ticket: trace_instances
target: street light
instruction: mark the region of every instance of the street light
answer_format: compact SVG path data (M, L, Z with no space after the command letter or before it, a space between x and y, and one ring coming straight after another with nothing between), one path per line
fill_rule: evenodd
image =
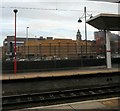
M28 31L29 27L26 27L26 39L28 42Z
M14 42L15 42L14 45L14 73L15 75L17 71L17 67L16 56L16 14L18 11L19 10L15 9L13 11L15 14L15 29Z
M86 11L86 7L84 7L84 12L82 16L80 17L78 21L79 23L83 21L80 19L85 18L85 36L86 48L86 58L87 56L87 30L86 21L86 17L88 17L92 18L92 14L88 14Z
M29 27L26 27L26 41L28 45L28 31ZM29 46L27 47L26 45L27 49L27 53L29 59Z

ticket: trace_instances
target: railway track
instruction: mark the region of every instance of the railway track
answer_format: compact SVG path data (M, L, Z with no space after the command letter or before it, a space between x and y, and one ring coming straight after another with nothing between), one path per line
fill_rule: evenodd
M89 88L75 89L69 90L55 91L40 93L26 94L20 95L4 96L2 98L2 102L3 110L18 109L26 108L31 107L47 105L54 104L63 103L67 102L80 101L94 99L104 98L111 97L116 97L120 96L120 85L118 84L114 84L116 85L108 86L101 86Z

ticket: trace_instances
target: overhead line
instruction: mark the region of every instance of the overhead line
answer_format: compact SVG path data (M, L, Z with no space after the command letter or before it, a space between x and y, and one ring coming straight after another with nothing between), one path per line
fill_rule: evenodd
M68 11L74 12L78 12L83 13L83 10L76 9L76 10L69 9L65 9L55 8L39 8L25 7L7 7L4 6L0 7L0 8L13 9L17 9L30 10L37 10L50 11L66 11L70 12ZM99 11L89 11L87 10L88 13L93 13L91 14L96 13L94 14L99 13L101 12Z
M38 8L24 7L7 7L4 6L0 7L1 8L3 8L14 9L14 8L19 9L32 10L49 10L53 11L51 10L56 11L54 10L61 11L75 11L78 12L76 11L83 12L83 10L79 10L79 9L74 10L70 9L71 10L67 9L62 9L54 8L56 9L52 8ZM87 11L89 12L96 13L96 11Z

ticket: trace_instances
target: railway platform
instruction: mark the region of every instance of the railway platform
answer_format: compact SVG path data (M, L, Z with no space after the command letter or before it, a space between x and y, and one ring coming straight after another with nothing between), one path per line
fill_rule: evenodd
M120 110L119 107L120 109L120 98L118 97L116 97L114 98L101 99L95 100L91 100L79 102L68 103L55 105L45 106L37 107L22 109L19 111L34 111L32 110L36 111L40 111L38 110L43 111L48 111L50 110L55 111L59 109L61 111L61 110L70 111L68 110L73 111L77 111L75 110L80 111L78 110L83 111L90 111L88 110L93 111L95 110L100 111L105 111L106 108L106 110L109 109L109 111L115 111L113 110L117 111ZM16 111L18 111L17 109Z
M65 70L51 71L46 71L42 72L44 71L38 72L29 72L23 73L9 74L10 73L0 75L0 80L6 80L21 79L30 78L45 77L50 77L63 76L78 75L94 74L101 73L101 74L103 73L118 72L120 71L118 67L110 68L112 69L107 69L106 66L96 66L92 67L87 67L81 68L83 67L79 68L74 68Z
M98 109L102 108L104 109L111 108L111 106L109 107L104 104L114 103L114 105L112 105L112 109L118 107L119 103L119 101L117 105L117 99L112 102L100 102L96 101L81 103L80 100L85 99L86 95L91 98L93 97L95 100L99 98L106 98L115 97L119 97L118 95L120 90L119 89L119 76L120 78L118 66L110 69L107 69L104 65L99 67L90 67L73 69L65 70L53 71L24 73L12 74L7 74L3 75L2 81L2 85L3 91L2 89L4 107L5 109L9 109L9 101L10 99L14 100L13 103L10 102L11 105L10 108L13 109L15 104L20 102L21 100L20 106L15 106L18 109L22 107L22 108L26 108L30 105L31 106L37 107L35 110L42 110L51 108L56 109L69 109L71 108L72 110L77 109L83 109L87 107L89 109ZM79 102L73 103L68 103L64 105L53 106L49 107L40 107L41 109L38 108L40 105L35 103L35 105L26 103L30 101L35 102L39 100L42 104L41 105L44 104L43 99L47 101L52 104L51 101L55 102L64 103L61 98L70 98L64 101L71 100L67 102L72 102L71 98L78 99ZM85 100L93 100L89 98ZM57 101L58 99L59 97L61 100ZM27 111L30 109L25 109L25 111ZM22 101L24 104L21 105ZM101 107L96 107L96 106L100 106Z

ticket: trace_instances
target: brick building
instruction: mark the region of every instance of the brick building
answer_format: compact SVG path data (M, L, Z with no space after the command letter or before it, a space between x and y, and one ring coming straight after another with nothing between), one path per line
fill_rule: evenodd
M18 37L16 38L17 54L17 58L30 58L28 59L35 58L52 59L70 59L85 58L89 58L96 57L96 51L95 42L93 41L87 41L87 57L86 54L86 41L82 40L81 39L81 34L79 30L78 29L76 36L76 40L68 39L53 39L53 37L47 37L45 38L41 36L38 38L30 38ZM3 58L13 58L14 56L14 36L7 36L7 37L3 42Z
M38 57L52 58L56 57L54 58L65 59L63 58L73 59L77 58L86 57L86 53L85 48L86 50L85 41L76 40L68 39L55 39L49 40L51 39L46 39L44 40L29 40L24 43L24 45L17 47L17 49L18 55L24 58L28 57L32 58L30 57L35 57L39 58ZM92 48L94 48L93 46L93 42L89 41L88 42L88 57L93 57L95 53L95 49Z

